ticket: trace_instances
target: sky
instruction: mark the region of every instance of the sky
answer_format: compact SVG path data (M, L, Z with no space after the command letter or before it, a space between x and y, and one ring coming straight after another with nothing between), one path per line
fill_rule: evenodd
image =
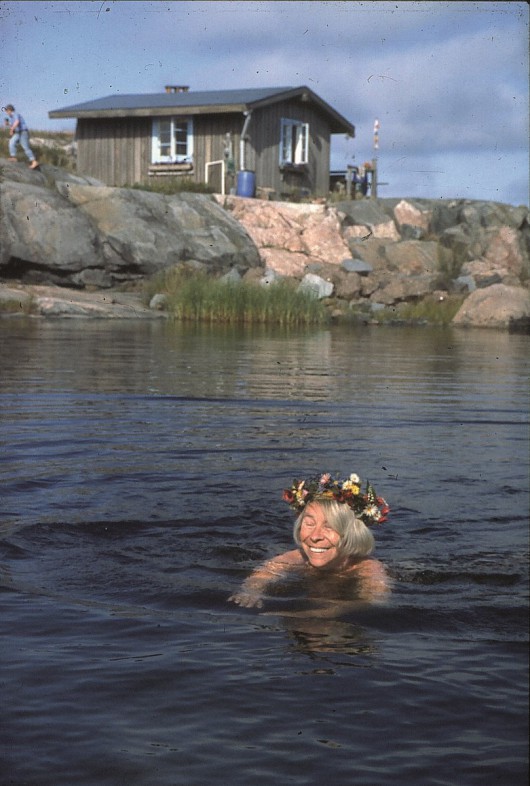
M260 87L307 86L356 126L356 137L332 136L331 169L341 170L377 157L381 197L465 198L529 205L529 8L526 2L326 2L210 0L149 2L121 0L48 2L41 0L0 2L0 107L12 102L33 130L74 131L75 120L49 120L48 111L118 93L162 93L166 84L184 84L195 90ZM374 121L379 120L379 149L374 149Z

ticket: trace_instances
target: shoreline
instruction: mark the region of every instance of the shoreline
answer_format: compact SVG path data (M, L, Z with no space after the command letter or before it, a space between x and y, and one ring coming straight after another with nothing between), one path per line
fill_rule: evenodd
M144 304L141 293L113 289L92 291L72 289L55 285L42 285L0 281L0 317L6 318L22 316L30 318L91 318L114 319L166 319L170 316L165 312L150 308Z

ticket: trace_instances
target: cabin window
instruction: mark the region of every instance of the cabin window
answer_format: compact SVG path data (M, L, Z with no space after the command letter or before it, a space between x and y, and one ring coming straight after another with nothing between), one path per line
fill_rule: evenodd
M308 154L309 124L294 120L282 118L281 123L280 150L280 166L289 165L298 165L308 163Z
M152 163L183 163L192 161L193 153L193 123L192 119L173 117L161 118L153 120L152 145Z

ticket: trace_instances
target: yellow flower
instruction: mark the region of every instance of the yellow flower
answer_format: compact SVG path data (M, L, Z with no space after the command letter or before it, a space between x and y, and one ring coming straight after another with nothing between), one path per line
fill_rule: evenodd
M350 491L352 494L357 495L360 493L360 488L358 476L352 475L349 480L343 482L342 489L346 491ZM357 478L354 482L353 478Z

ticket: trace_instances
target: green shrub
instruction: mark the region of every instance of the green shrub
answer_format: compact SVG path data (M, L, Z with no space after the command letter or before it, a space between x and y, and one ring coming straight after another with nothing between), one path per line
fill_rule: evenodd
M0 298L0 314L9 315L19 314L24 315L34 314L36 310L36 304L33 296L23 298Z
M204 273L198 273L179 268L174 268L154 278L146 287L146 296L149 300L155 293L166 294L167 309L177 320L203 322L276 324L286 326L321 324L327 321L327 312L323 304L307 293L298 292L293 281L283 280L266 287L254 282L234 282L217 279Z
M429 298L412 303L400 303L373 313L370 317L375 321L384 323L395 321L400 321L411 324L418 323L425 323L439 325L449 325L466 297L453 295L446 297L442 300Z
M198 183L188 177L185 178L168 176L168 177L153 178L153 180L146 184L138 183L133 184L130 188L153 192L167 196L183 192L192 193L206 193L208 194L215 193L215 189L208 185L203 183Z

